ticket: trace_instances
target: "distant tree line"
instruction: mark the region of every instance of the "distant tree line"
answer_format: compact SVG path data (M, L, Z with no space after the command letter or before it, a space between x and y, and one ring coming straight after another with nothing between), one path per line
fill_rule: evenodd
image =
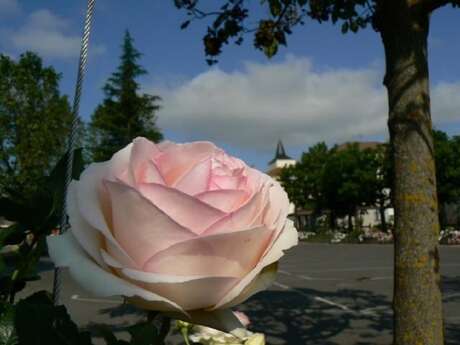
M9 197L29 199L36 194L45 193L42 182L65 151L72 120L71 107L67 96L61 95L59 88L60 74L52 67L44 65L42 60L36 53L26 52L16 59L0 54L0 197ZM106 160L138 136L143 136L157 142L164 138L156 123L160 97L141 93L137 78L148 72L137 63L142 54L134 47L131 35L126 31L123 42L119 66L108 80L103 89L105 98L92 115L88 123L78 122L77 146L84 148L86 163Z
M393 171L391 153L388 144L384 143L361 149L358 142L329 148L323 141L312 146L302 154L300 161L295 165L282 169L280 180L297 210L309 210L315 227L314 220L326 214L329 222L328 227L334 230L337 226L337 219L347 218L348 222L348 229L352 230L354 225L359 226L359 212L368 208L374 208L379 211L382 229L386 232L385 209L392 207ZM441 225L445 228L449 220L446 214L446 205L453 204L460 204L460 136L449 136L444 132L435 129L434 136L437 183L437 194Z

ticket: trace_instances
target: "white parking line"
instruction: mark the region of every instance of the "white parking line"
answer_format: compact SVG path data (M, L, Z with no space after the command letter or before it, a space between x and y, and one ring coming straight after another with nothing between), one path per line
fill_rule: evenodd
M299 275L293 274L287 271L281 270L279 270L278 273L288 276L291 276L296 278L299 279L310 281L339 281L348 280L345 278L325 278L313 277L306 275ZM390 280L394 278L391 276L378 276L376 277L367 277L361 280ZM360 280L360 278L356 279L348 279L351 280Z
M314 298L315 300L329 305L334 306L344 311L352 313L356 313L356 311L352 310L346 306L332 301L321 297L315 296Z
M83 302L100 303L118 304L122 304L123 300L102 299L95 298L81 297L77 294L75 294L71 296L71 299L74 300Z
M278 273L285 275L290 276L304 280L308 280L325 281L337 281L342 280L344 279L328 278L317 278L305 275L296 275L291 273L287 271L282 270L278 270Z
M354 314L361 313L358 311L353 310L342 304L337 303L325 298L317 296L312 296L301 291L297 289L291 287L287 285L276 282L274 282L273 285L283 289L284 290L289 290L295 292L300 295L309 299L312 298L316 301L325 304L335 307L342 310L344 312Z
M309 272L313 273L332 272L348 272L363 271L384 270L393 270L393 266L377 266L375 267L354 267L350 268L334 269L311 270ZM460 267L460 263L447 263L443 264L442 261L440 266L441 268L446 267Z
M332 306L338 308L344 312L354 314L354 315L358 314L378 317L378 312L382 313L391 313L391 309L387 306L378 306L361 310L355 310L348 307L347 306L319 296L314 296L307 294L300 290L278 282L274 282L273 286L274 285L284 290L289 290L297 293L309 299L313 298L312 299L318 302ZM338 281L347 279L325 278L318 278L312 277L305 275L297 275L287 271L279 270L278 272L281 274L299 279L308 280L333 280ZM365 280L389 280L394 278L391 276L382 276L380 277L370 277Z
M450 294L444 295L443 299L448 299L460 297L460 293L452 293L454 294Z

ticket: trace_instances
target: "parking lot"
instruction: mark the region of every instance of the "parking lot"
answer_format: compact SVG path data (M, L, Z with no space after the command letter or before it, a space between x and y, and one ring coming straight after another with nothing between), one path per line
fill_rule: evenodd
M350 245L308 244L302 243L290 251L282 260L277 281L270 290L258 294L239 307L239 310L246 312L252 320L252 329L267 334L267 344L350 345L362 345L391 344L392 315L391 304L393 283L392 278L392 262L393 250L391 245ZM121 306L118 298L100 299L89 295L79 288L66 276L63 287L64 294L63 298L74 319L83 327L96 323L111 323L117 332L143 317L142 313L131 307ZM441 271L443 278L444 308L446 331L446 345L460 344L460 247L445 247L441 247ZM43 261L42 280L29 287L27 293L39 288L50 288L52 276L51 263ZM171 342L178 343L178 337L172 337Z

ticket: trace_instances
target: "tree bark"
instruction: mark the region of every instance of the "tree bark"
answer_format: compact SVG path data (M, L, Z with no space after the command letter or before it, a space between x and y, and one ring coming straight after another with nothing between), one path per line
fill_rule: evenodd
M429 15L416 0L402 0L388 1L381 1L380 26L381 36L384 44L386 60L386 74L384 83L388 90L390 142L394 161L395 248L394 295L394 345L443 345L442 299L440 286L438 236L439 225L430 105L427 54L427 39L429 28Z
M353 222L352 217L353 217L351 212L350 212L347 217L348 219L348 226L347 231L351 233L353 230Z
M380 216L381 225L381 229L383 232L387 232L387 225L385 215L385 211L386 209L385 204L385 200L382 200L380 204L378 205Z

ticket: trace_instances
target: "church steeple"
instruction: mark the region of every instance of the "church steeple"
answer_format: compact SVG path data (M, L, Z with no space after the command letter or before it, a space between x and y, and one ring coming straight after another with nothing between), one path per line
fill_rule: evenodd
M275 161L280 160L291 160L292 158L287 155L285 151L284 146L281 140L278 140L275 156L269 163L269 164L273 164Z

